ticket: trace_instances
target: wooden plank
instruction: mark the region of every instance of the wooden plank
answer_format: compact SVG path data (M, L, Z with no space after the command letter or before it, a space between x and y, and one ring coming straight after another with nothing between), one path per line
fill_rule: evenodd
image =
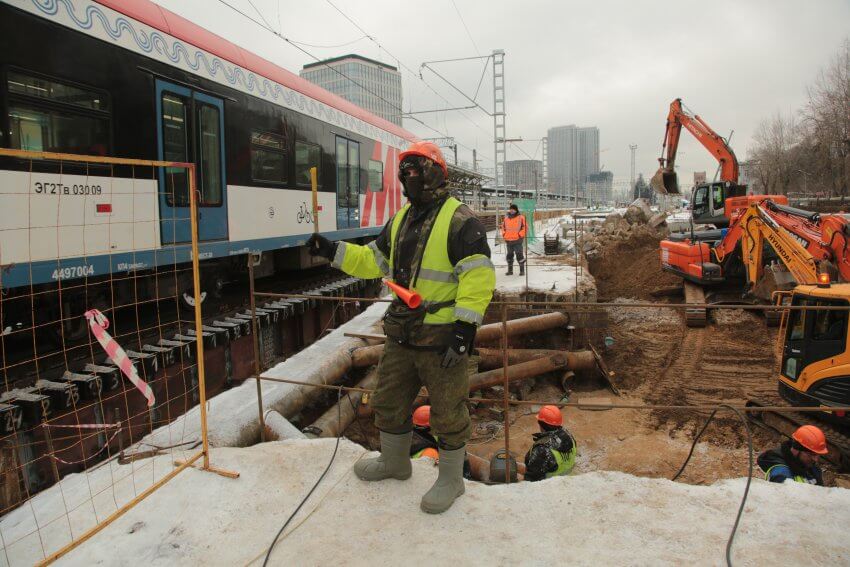
M593 354L597 364L597 366L603 378L606 382L611 390L615 395L620 396L621 394L619 390L612 380L615 374L614 372L609 370L603 359L592 345L588 343L588 345Z

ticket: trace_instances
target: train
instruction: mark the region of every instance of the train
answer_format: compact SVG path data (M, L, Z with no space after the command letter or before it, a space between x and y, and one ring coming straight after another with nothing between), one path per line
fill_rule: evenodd
M398 153L417 139L412 133L353 104L147 0L0 0L0 34L6 41L0 73L0 148L195 163L197 172L199 256L202 272L202 293L215 292L245 269L248 255L259 257L258 277L286 270L306 270L317 265L302 246L314 228L309 169L317 167L320 230L332 239L360 240L374 237L404 202L397 174ZM113 167L94 164L46 163L0 156L0 286L7 300L0 333L35 324L28 317L63 321L62 335L81 336L87 331L78 314L90 307L108 307L115 297L150 281L136 277L123 289L114 281L191 261L188 185L186 169ZM99 281L113 281L107 295L73 293ZM179 294L191 289L191 278L183 276L168 290L148 294ZM61 302L52 291L64 286Z

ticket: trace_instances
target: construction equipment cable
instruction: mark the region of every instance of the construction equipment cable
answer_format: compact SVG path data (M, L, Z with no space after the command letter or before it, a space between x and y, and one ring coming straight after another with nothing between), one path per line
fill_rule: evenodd
M284 531L324 479L335 461L341 440L344 432L340 432L340 436L337 436L333 452L327 465L313 486L280 528L269 547L263 563L263 567L267 566L271 553L280 537ZM343 388L339 388L337 401L338 419L341 427L341 401Z
M736 414L743 424L747 435L749 464L746 485L729 538L728 538L725 552L727 565L732 567L731 554L732 544L740 522L748 496L751 484L753 472L754 453L753 448L752 434L746 417L735 407L723 403L714 409L694 439L689 452L684 462L678 471L670 480L675 481L683 472L691 459L697 443L706 429L720 409L728 409L732 411Z

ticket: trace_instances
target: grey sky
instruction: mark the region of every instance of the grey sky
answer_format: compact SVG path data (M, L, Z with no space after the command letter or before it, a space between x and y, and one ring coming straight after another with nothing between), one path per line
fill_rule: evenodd
M397 64L387 51L416 73L423 61L489 54L496 47L506 50L507 136L540 139L551 126L570 124L600 127L600 162L619 179L628 179L630 166L629 143L637 143L637 170L649 176L656 169L668 104L678 96L723 136L734 130L732 145L741 160L745 158L758 122L769 115L798 109L806 101L806 88L850 34L850 2L843 0L778 1L686 0L659 2L597 0L593 2L555 1L433 0L424 4L381 0L330 0L384 46L385 52L367 38L336 48L302 47L321 59L351 52ZM252 23L217 0L156 0L159 4L295 73L312 58ZM363 34L326 1L253 0L254 5L273 27L292 40L319 46L338 45L362 38ZM467 148L477 147L483 167L492 167L492 119L479 110L422 115L423 120L438 130L449 133ZM428 86L414 74L403 72L405 111L469 104L428 70L422 71ZM711 178L717 163L685 132L680 147L680 176L689 182L692 171L706 170ZM481 73L480 61L438 65L439 72L456 82L463 91L473 94ZM492 109L492 83L488 72L478 98L484 108ZM404 126L423 138L439 134L407 119ZM225 0L254 18L260 19L248 0ZM541 158L538 141L519 145L529 155ZM526 158L519 148L509 146L508 159ZM459 148L459 159L471 162L471 150ZM455 5L469 28L471 40L460 20ZM451 103L431 92L428 84Z

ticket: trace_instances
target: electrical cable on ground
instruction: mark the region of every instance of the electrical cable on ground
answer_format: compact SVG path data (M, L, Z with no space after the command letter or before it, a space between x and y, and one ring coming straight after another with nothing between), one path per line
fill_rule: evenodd
M330 470L336 458L341 440L344 432L340 432L340 435L337 437L333 452L327 465L313 486L280 528L269 547L262 566L266 567L270 558L272 552L281 535L311 496ZM342 388L339 388L337 403L339 424L341 425L341 408Z
M670 480L675 481L685 469L692 456L698 441L719 410L723 408L733 411L743 423L747 435L749 464L746 485L726 547L726 561L728 566L732 567L731 554L731 547L741 519L748 496L753 474L753 447L752 434L746 417L735 407L726 404L722 404L714 409L694 439L687 457L678 471Z

